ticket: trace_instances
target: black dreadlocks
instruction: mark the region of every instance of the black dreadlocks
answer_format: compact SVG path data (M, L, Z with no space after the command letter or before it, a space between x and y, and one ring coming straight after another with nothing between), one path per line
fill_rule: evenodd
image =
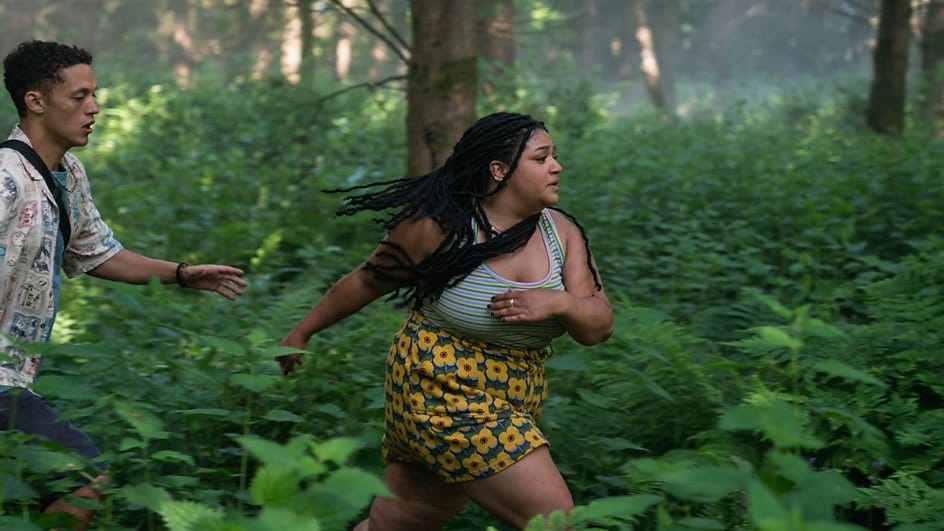
M337 211L338 216L349 215L366 210L378 211L397 210L385 218L373 219L389 231L406 219L433 218L448 236L434 253L416 265L399 245L385 240L379 243L387 248L379 255L393 260L393 266L367 262L364 266L382 280L397 282L401 286L392 296L402 296L416 307L438 298L444 290L457 284L483 262L495 256L515 251L527 243L536 229L540 214L525 219L501 233L494 231L483 206L483 199L497 192L507 185L532 134L538 128L546 130L544 123L522 114L500 112L483 117L466 130L443 165L426 175L379 182L344 189L324 190L329 193L344 193L375 188L381 189L344 197L345 206ZM494 159L508 164L508 171L493 192L487 191L492 178L489 166ZM590 259L589 243L583 228L571 214L555 208L576 224L582 235L587 249L587 264L593 276L596 289L602 289L599 276ZM486 231L486 241L478 244L471 223L472 219ZM408 280L403 280L403 273L407 273Z

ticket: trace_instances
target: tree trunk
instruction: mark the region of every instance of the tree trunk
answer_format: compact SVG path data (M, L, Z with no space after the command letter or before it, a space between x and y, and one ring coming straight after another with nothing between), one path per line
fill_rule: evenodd
M302 56L301 21L298 14L299 10L297 4L287 2L284 6L285 14L284 19L285 23L281 32L281 56L280 65L283 76L291 83L298 83L302 77L300 73Z
M444 162L461 133L474 121L477 84L476 23L478 11L475 0L411 0L413 27L413 53L409 63L407 89L408 175L424 175Z
M260 79L272 73L277 54L273 53L270 34L282 26L282 17L283 13L272 5L273 0L253 0L244 5L241 25L242 29L241 33L242 37L240 47L247 50L251 59L251 64L242 66L249 66L249 74L252 79Z
M618 37L619 41L618 58L616 73L621 86L621 98L628 102L631 101L632 90L633 86L632 78L637 64L635 50L635 34L631 24L623 24ZM622 15L627 21L633 17L631 11L627 9ZM628 7L628 3L624 6Z
M676 98L675 80L674 76L679 60L679 43L678 36L680 27L679 20L679 2L656 1L652 10L652 26L654 34L654 44L658 54L661 83L666 102L669 109L674 109Z
M374 38L370 46L368 71L368 77L372 79L377 79L391 74L389 64L391 54L386 43L378 38ZM391 18L385 2L375 1L378 11L389 23Z
M925 112L927 117L935 122L938 128L944 133L944 92L944 0L929 0L923 32L922 49L922 76L924 103Z
M356 34L354 24L350 21L349 17L341 17L341 19L337 24L336 33L334 71L334 77L338 80L347 80L349 77L353 53L353 46L354 38ZM350 7L350 0L342 1L345 6Z
M911 38L910 20L912 9L910 0L882 0L876 47L873 56L873 76L866 117L866 122L869 127L878 133L895 136L900 135L904 127L904 115L906 96L906 78L908 59L908 49Z
M494 94L496 84L492 80L508 75L514 66L515 54L514 8L511 0L480 0L481 18L478 31L479 53L488 63L486 78L480 82L483 93L489 96Z
M643 0L632 0L631 6L634 20L636 38L640 49L640 67L645 79L646 86L653 105L663 112L667 112L667 103L661 80L659 65L653 41L652 32L647 19L645 6Z
M578 65L582 79L594 79L597 73L593 66L598 64L596 57L597 46L599 41L598 36L600 34L599 13L597 4L597 0L586 0L583 5L582 24L582 30L580 34L580 47L579 52L580 64Z
M313 79L315 71L314 50L314 12L311 2L299 2L298 14L300 26L300 71L301 79L308 81Z
M479 51L483 58L494 63L499 63L508 67L513 66L515 59L515 49L514 12L512 0L479 0L482 16L479 31Z

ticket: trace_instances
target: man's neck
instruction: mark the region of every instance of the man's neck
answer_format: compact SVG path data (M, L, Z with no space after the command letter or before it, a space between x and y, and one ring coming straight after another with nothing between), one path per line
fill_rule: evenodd
M29 140L33 148L51 171L58 168L61 160L67 150L62 148L52 141L44 128L40 127L35 122L25 119L19 123L20 128L25 134Z

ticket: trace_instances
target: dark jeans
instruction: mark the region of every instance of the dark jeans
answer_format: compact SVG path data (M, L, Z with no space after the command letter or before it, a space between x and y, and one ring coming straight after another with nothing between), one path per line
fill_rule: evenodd
M97 476L108 464L98 459L101 453L88 435L69 421L58 418L58 413L41 397L26 389L10 389L0 393L0 430L7 431L17 430L24 433L38 436L29 443L39 443L45 440L52 441L73 451L77 454L97 464L100 469L91 473ZM43 492L40 501L43 507L67 493L61 491ZM76 471L56 474L53 479L61 479L77 473L85 467L78 463ZM44 482L33 486L45 491L49 491Z

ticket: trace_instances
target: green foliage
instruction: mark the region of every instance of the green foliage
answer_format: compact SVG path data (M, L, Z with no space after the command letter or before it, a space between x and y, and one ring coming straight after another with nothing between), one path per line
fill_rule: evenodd
M483 106L519 108L547 120L564 163L561 206L578 217L588 235L614 307L616 328L612 339L590 350L562 338L549 362L550 393L540 423L578 505L568 519L556 514L533 521L529 528L625 529L929 529L939 527L944 464L944 367L941 336L944 316L944 157L938 141L914 134L893 142L848 125L849 100L800 97L679 120L614 118L586 85L560 82L553 95L526 81L516 93L499 90ZM363 517L372 495L383 492L379 451L383 412L383 358L404 310L381 301L311 339L302 368L285 378L272 358L286 352L277 341L335 279L359 264L381 235L367 217L334 219L339 197L319 191L401 176L403 164L402 104L381 95L352 92L324 101L322 87L266 81L191 89L156 87L144 94L118 88L102 94L106 115L84 154L98 206L127 248L166 259L231 263L246 268L251 287L239 302L158 285L128 286L85 278L64 283L61 311L36 389L91 434L108 459L111 481L95 522L101 529L342 529ZM61 525L40 516L35 480L84 463L52 446L25 445L23 435L2 433L0 469L1 527L36 530ZM446 529L483 529L500 524L470 505ZM90 468L61 484L85 480Z

